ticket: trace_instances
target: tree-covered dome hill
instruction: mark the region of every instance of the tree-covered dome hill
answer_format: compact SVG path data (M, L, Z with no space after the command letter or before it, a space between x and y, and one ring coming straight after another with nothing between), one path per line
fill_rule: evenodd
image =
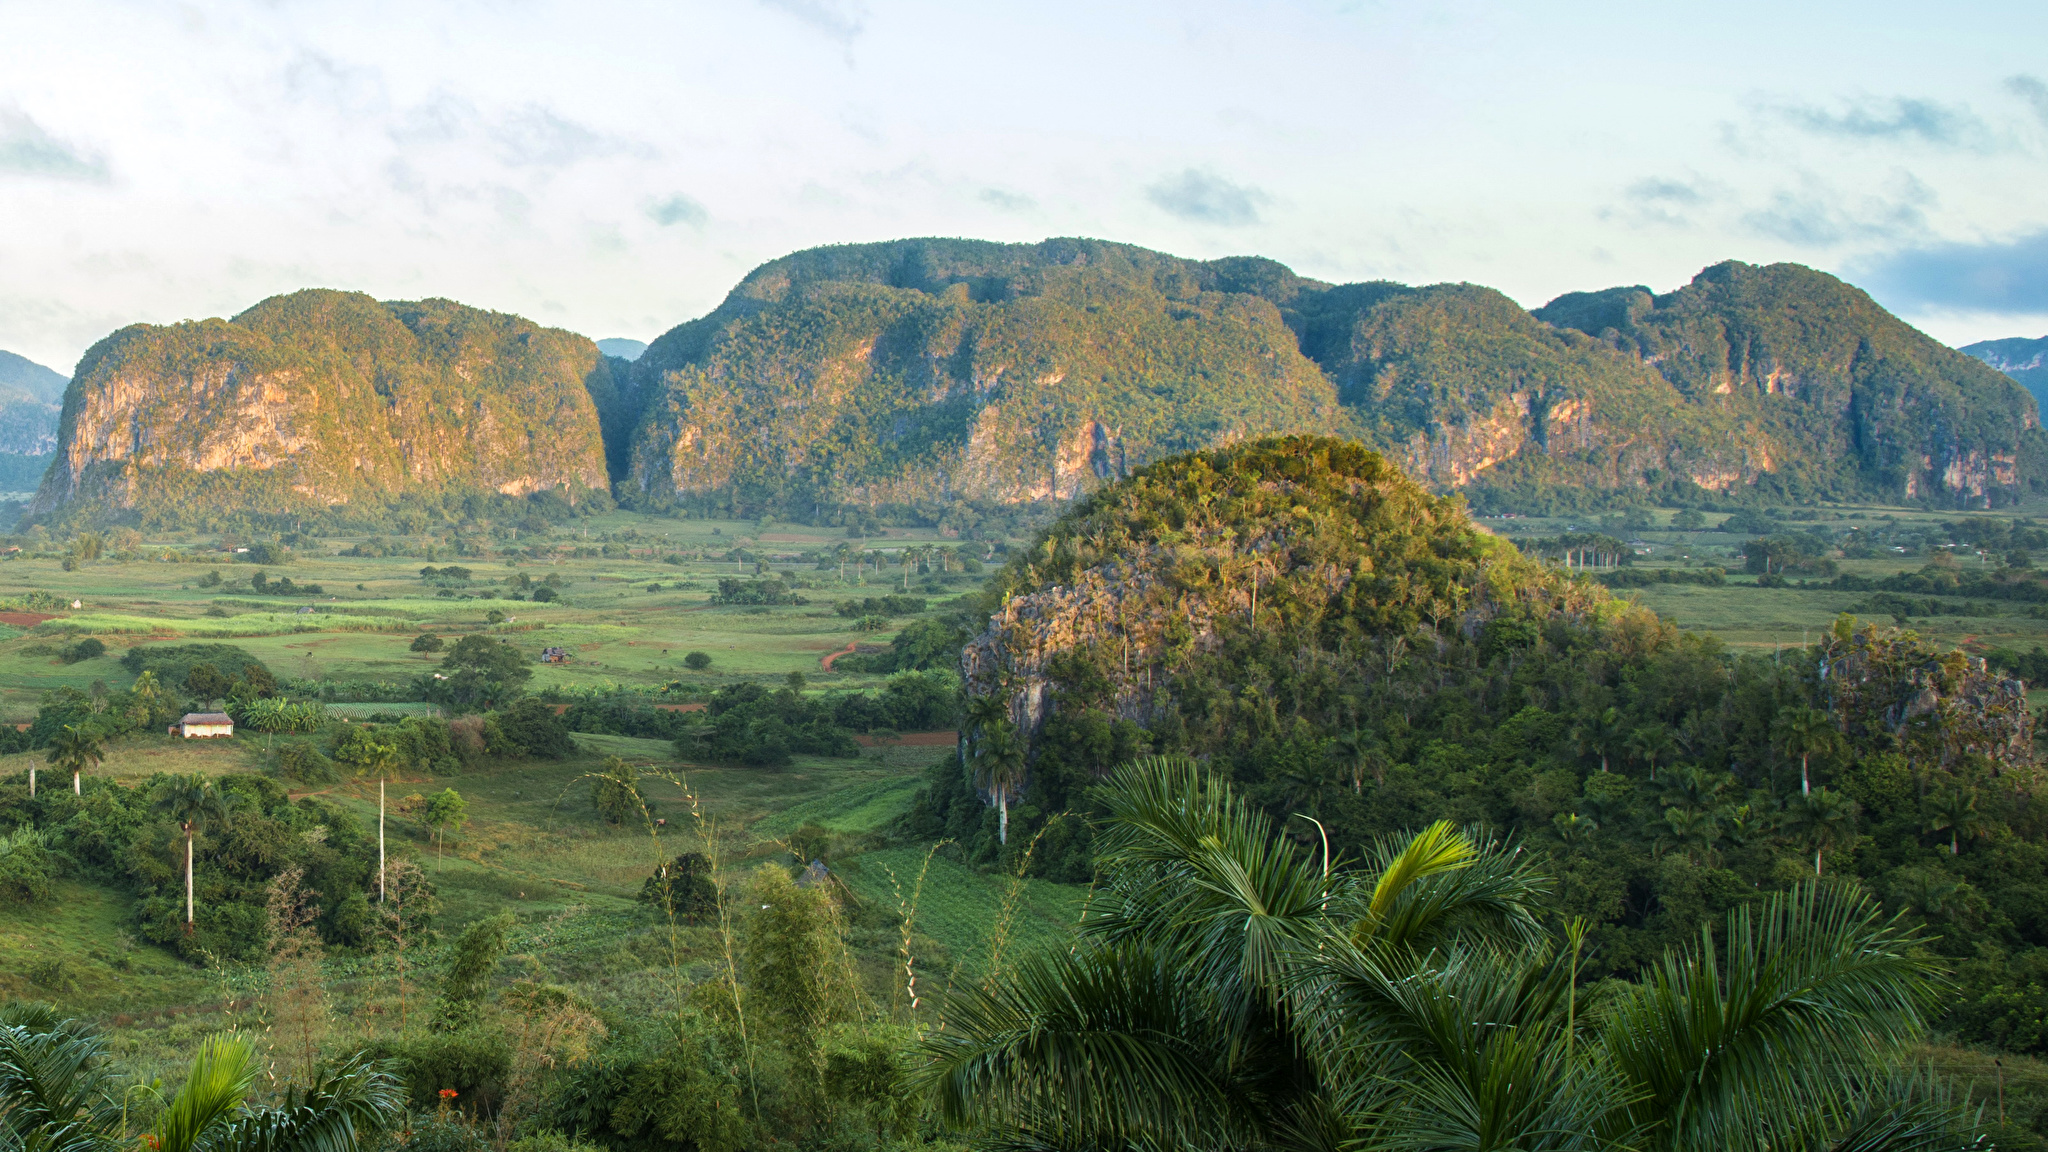
M422 492L467 491L513 495L559 490L572 500L609 490L597 405L613 397L608 361L585 337L443 300L380 302L360 293L309 290L267 299L234 318L127 327L98 342L84 357L66 395L56 457L31 507L31 514L121 515L155 519L229 506L260 513L371 502Z
M1541 566L1473 524L1456 498L1432 494L1373 451L1342 440L1293 436L1168 458L1081 499L995 575L967 625L961 669L970 694L960 761L937 767L901 831L923 842L951 836L973 858L1082 882L1093 874L1098 782L1119 765L1151 753L1199 758L1302 843L1357 861L1382 838L1443 820L1489 828L1520 843L1554 884L1563 914L1588 920L1592 971L1632 972L1734 908L1813 876L1855 876L1889 908L1926 927L1963 987L1944 1007L1945 1028L2027 1051L2046 1051L2048 921L2024 910L2048 906L2047 832L2024 685L1992 674L1980 660L1846 618L1810 649L1740 654L1552 567Z

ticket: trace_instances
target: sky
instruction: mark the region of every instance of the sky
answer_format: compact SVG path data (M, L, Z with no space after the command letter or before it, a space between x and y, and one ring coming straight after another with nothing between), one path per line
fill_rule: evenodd
M2048 333L2048 5L2037 3L1380 3L1364 0L977 3L972 0L581 0L0 1L0 346L66 372L92 343L124 324L232 315L268 295L314 286L362 290L385 300L441 296L601 337L650 338L713 307L752 266L808 246L920 236L1109 238L1197 258L1261 254L1328 281L1482 282L1534 308L1560 293L1636 283L1667 292L1718 260L1800 262L1844 276L1948 343Z

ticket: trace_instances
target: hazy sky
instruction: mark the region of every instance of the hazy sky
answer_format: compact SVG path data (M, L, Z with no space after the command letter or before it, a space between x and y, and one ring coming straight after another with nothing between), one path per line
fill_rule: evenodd
M707 310L753 265L808 245L926 235L1022 240L1086 234L1198 257L1259 253L1323 279L1469 280L1496 286L1532 307L1561 292L1638 282L1665 292L1714 260L1799 261L1846 275L1937 336L1954 342L2048 330L2048 3L1898 3L1474 4L813 0L611 3L272 0L204 3L0 0L0 345L67 372L84 348L120 324L233 314L266 295L312 285L360 289L388 299L440 295L600 336L649 337Z

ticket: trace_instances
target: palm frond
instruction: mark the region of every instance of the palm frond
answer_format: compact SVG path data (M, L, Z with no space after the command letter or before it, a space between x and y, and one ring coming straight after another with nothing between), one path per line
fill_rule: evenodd
M1577 1039L1582 1027L1567 1006L1573 971L1567 954L1546 946L1508 947L1469 942L1422 955L1333 935L1297 980L1295 1020L1338 1104L1357 1120L1372 1147L1569 1149L1605 1147L1615 1136L1605 1118L1627 1102L1596 1048Z
M1354 879L1327 875L1294 844L1273 834L1270 819L1193 761L1162 757L1141 759L1120 767L1096 793L1113 815L1100 840L1107 878L1083 923L1084 934L1111 943L1140 942L1190 959L1192 980L1218 992L1216 1006L1236 1028L1249 1027L1252 1015L1275 1007L1288 963L1320 934L1331 903L1349 899Z
M1679 1148L1780 1145L1803 1117L1840 1115L1859 1084L1924 1029L1924 1013L1943 983L1932 961L1916 955L1917 936L1880 916L1868 896L1836 885L1810 883L1730 913L1720 949L1709 932L1699 948L1669 956L1616 1004L1604 1030L1604 1050L1641 1096L1631 1118L1651 1130L1660 1146Z
M1352 937L1361 943L1371 941L1387 948L1424 951L1460 935L1527 945L1543 937L1537 910L1550 892L1549 882L1517 845L1490 838L1478 829L1458 830L1441 821L1405 841L1393 836L1380 839L1368 853L1364 864L1378 874L1371 901L1353 922Z
M922 1043L928 1062L914 1077L943 1120L955 1124L993 1120L1016 1142L1060 1147L1125 1145L1156 1140L1170 1146L1222 1147L1243 1141L1256 1121L1256 1100L1241 1080L1267 1070L1273 1054L1231 1049L1220 1034L1199 987L1189 987L1179 966L1159 950L1135 944L1037 956L1021 964L1006 984L959 994L949 1006L947 1027Z
M188 1070L186 1080L158 1118L155 1132L160 1152L206 1152L244 1104L258 1071L251 1042L243 1038L218 1034L203 1041Z
M10 1007L9 1017L23 1023L0 1024L0 1130L21 1141L87 1139L87 1133L104 1129L119 1111L110 1091L112 1077L106 1066L107 1046L89 1024L74 1020L53 1020L55 1013L30 1007Z
M359 1054L323 1074L311 1087L289 1089L282 1107L263 1109L237 1117L208 1131L200 1143L205 1152L358 1152L368 1138L395 1126L403 1117L404 1087L388 1066Z

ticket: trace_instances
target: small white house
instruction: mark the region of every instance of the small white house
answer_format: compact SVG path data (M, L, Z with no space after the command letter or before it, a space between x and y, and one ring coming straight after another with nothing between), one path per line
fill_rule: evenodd
M234 723L231 717L224 713L192 713L186 715L177 723L170 726L169 731L171 735L187 738L233 737L234 733Z

